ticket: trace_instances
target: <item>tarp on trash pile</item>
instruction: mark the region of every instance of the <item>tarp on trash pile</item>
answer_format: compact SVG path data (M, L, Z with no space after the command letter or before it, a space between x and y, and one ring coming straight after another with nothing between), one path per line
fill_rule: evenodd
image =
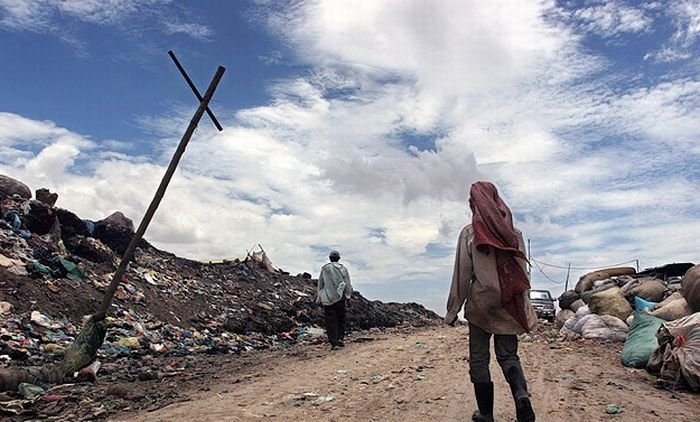
M639 368L643 368L647 365L649 358L654 350L658 347L658 342L656 337L656 333L659 327L664 321L661 319L648 314L640 309L635 312L634 319L621 353L621 361L624 366Z
M277 272L276 268L272 264L270 260L264 250L257 252L248 252L248 256L252 261L256 262L263 268L270 272Z
M653 310L657 304L656 302L649 301L637 296L637 297L634 298L634 307L636 311L643 311L647 309L651 309Z
M652 354L647 365L647 370L653 374L659 374L658 384L674 390L679 387L687 387L693 391L700 391L700 311L689 316L673 321L663 323L657 334L659 346Z

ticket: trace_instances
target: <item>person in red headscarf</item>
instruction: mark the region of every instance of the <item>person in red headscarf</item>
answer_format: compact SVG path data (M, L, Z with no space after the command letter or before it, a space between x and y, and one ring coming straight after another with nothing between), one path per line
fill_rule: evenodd
M526 269L526 258L522 233L514 227L511 211L499 195L495 186L491 182L479 181L471 185L469 203L472 213L472 223L464 227L459 236L445 322L452 325L456 322L459 310L464 306L464 316L469 324L469 372L474 388L478 408L471 417L473 421L493 421L494 388L489 371L490 355L489 351L490 337L494 336L494 346L497 360L510 386L515 403L517 422L536 421L518 353L517 335L535 329L537 318L527 295L531 285Z

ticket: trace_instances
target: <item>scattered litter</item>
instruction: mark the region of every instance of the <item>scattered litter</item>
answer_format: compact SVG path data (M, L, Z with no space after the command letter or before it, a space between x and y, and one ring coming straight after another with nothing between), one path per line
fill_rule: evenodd
M608 404L605 412L607 414L619 414L623 412L623 410L620 406L613 404Z
M20 383L18 386L18 391L22 397L28 400L33 400L45 393L45 390L41 387L33 384L27 383Z
M335 400L335 397L331 395L327 395L325 396L320 396L312 402L313 405L318 406L325 403Z

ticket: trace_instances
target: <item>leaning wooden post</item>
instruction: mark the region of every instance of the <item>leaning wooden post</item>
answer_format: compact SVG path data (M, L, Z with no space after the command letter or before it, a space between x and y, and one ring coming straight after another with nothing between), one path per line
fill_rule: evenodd
M157 191L136 232L132 238L125 252L110 284L105 292L104 298L98 313L106 313L109 307L118 286L138 243L142 238L165 193L167 187L191 137L205 111L222 76L225 70L224 67L219 66L217 71L188 126L174 154Z
M198 108L191 120L173 156L159 187L136 232L133 236L109 285L105 291L105 295L97 313L91 316L83 326L75 341L67 350L59 370L65 377L89 364L95 357L98 349L102 346L106 332L106 325L104 320L111 304L114 295L138 244L145 232L165 193L167 187L173 175L189 141L209 104L215 90L225 71L224 67L219 66L204 96L201 100Z
M83 325L79 334L65 353L64 358L60 365L6 369L0 368L0 391L11 390L16 390L20 382L34 383L38 380L49 383L57 383L62 382L64 377L69 376L92 362L103 343L106 332L106 315L118 286L134 253L136 246L142 238L165 193L166 189L183 154L188 143L205 111L207 112L218 129L222 130L208 105L226 68L219 66L204 96L201 97L182 67L176 60L173 53L169 52L181 72L200 101L199 107L192 118L174 154L163 178L148 209L122 257L119 265L107 289L103 300L97 313L91 315Z

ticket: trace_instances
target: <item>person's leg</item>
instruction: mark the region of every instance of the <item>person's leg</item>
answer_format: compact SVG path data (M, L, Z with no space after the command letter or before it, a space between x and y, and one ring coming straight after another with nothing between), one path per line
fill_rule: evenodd
M338 328L338 346L344 347L345 324L346 310L346 301L344 297L340 301L335 304L337 306L336 310L337 314Z
M337 313L333 304L328 306L324 306L325 319L326 325L326 329L329 341L332 347L336 347L338 339L338 326Z
M491 334L487 332L475 325L469 323L469 370L471 382L473 383L478 409L472 416L472 421L487 422L493 421L493 412L494 390L490 375L489 368L490 355L489 346Z
M526 382L518 354L518 343L516 335L496 335L494 341L497 360L510 386L515 403L516 409L516 417L518 422L535 422L535 415L530 400Z

